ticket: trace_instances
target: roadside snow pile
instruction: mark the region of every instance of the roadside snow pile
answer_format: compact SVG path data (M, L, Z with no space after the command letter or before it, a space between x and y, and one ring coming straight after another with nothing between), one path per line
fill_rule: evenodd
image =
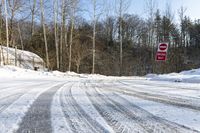
M45 78L49 79L50 78L55 79L59 79L70 78L71 76L66 73L62 73L57 71L50 72L40 71L34 71L29 69L25 69L13 66L1 66L0 69L0 79L9 78L26 79L47 79Z
M101 75L97 75L83 74L78 74L74 72L68 72L52 71L48 72L43 70L35 71L29 69L25 69L14 66L7 65L5 66L0 66L0 79L8 78L27 79L43 79L47 78L60 79L64 80L67 79L77 79L81 78L96 79L103 79L108 78L109 80L109 77Z
M17 66L18 66L22 68L28 69L32 69L33 71L34 67L38 67L39 69L43 69L44 61L37 55L31 52L27 51L19 50L17 48L17 50L13 48L8 48L8 64L11 65L15 65L15 60L17 64ZM0 47L0 64L3 64L3 59L6 63L7 59L7 47L1 46ZM16 60L15 58L16 56Z
M174 73L159 75L153 74L149 74L146 76L149 80L158 81L167 81L178 82L193 83L200 83L200 67L199 69L195 69L187 71L183 71L179 73Z
M96 74L78 74L74 72L69 72L51 71L49 72L39 69L39 71L29 70L31 69L25 69L14 66L7 65L5 66L0 66L0 80L6 78L23 79L50 79L48 78L61 80L72 79L72 80L81 79L79 78L86 80L84 79L102 80L122 80L143 79L147 79L143 77L121 77L111 76L107 76Z

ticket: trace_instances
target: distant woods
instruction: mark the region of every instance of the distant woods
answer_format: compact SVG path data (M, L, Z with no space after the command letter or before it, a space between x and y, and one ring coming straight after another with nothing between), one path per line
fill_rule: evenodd
M161 73L178 72L187 69L200 67L200 20L191 20L190 17L185 15L186 8L182 7L177 11L176 22L174 14L172 14L168 5L164 12L157 9L153 0L147 1L147 17L143 18L135 13L131 14L125 13L130 1L126 0L116 0L103 2L103 4L98 3L99 0L87 0L87 2L76 0L2 0L0 7L0 43L6 47L8 41L10 47L15 47L33 52L37 54L43 58L49 70L72 71L79 73L94 73L108 75L144 75L148 73ZM158 42L168 42L170 46L168 56L167 62L156 62L155 58ZM6 17L8 20L8 36L6 33ZM89 9L82 9L82 4L89 5ZM5 3L6 1L7 12L5 14Z

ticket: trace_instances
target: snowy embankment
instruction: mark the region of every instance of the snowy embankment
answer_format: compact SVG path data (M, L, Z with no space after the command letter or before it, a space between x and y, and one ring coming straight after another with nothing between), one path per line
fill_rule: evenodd
M39 78L52 77L54 76L53 73L46 72L42 71L34 71L29 69L25 69L13 66L1 66L0 69L0 78L13 78L17 79L22 78L28 79Z
M11 48L9 46L8 50L7 47L1 46L0 47L0 64L2 65L4 64L15 65L21 68L30 69L34 70L34 67L38 67L40 69L44 69L44 62L42 58L35 54L31 52L17 49ZM8 61L7 58L7 53L8 55Z
M192 83L200 83L200 69L192 69L194 70L185 71L178 73L162 74L163 75L149 74L146 76L149 80L156 81L168 81L177 82Z
M146 79L142 77L121 77L107 76L96 74L90 75L92 74L78 74L74 72L70 72L50 71L49 72L47 71L42 70L36 71L33 70L16 67L14 66L6 65L4 66L0 66L0 79L3 78L11 78L17 79L21 78L24 79L55 79L77 79L81 78L85 79L102 80L106 79L108 80L129 79Z

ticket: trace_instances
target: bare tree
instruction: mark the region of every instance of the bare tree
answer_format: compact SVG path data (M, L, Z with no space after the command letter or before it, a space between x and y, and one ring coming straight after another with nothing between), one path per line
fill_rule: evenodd
M109 44L113 41L113 37L114 33L113 34L114 28L114 19L115 21L114 17L111 17L112 13L111 11L112 11L114 7L113 3L109 2L111 1L106 0L102 1L104 2L104 13L106 17L105 19L105 23L106 29L105 27L106 37L106 43L107 41L106 45L109 46Z
M30 10L31 10L31 35L33 36L35 32L35 22L34 22L34 19L35 19L35 13L36 13L36 0L33 0L33 3L32 2L30 2L31 3ZM30 1L30 0L29 0ZM32 0L31 1L32 1Z
M66 23L67 13L67 9L69 0L62 0L61 15L61 21L60 36L60 69L62 70L64 69L63 66L64 68L63 64L64 66L63 62L64 58L63 60L63 50L65 45L67 48L67 28Z
M148 42L147 42L149 47L151 47L151 60L152 64L151 67L151 71L154 72L154 52L156 47L154 46L158 45L156 43L155 33L154 22L157 8L156 10L156 8L157 4L155 0L146 0L146 7L145 7L147 12L148 20Z
M10 11L10 29L9 40L13 46L15 45L14 42L15 42L13 34L14 34L14 29L13 31L14 26L14 22L16 15L17 12L21 10L19 9L21 9L23 5L23 1L21 0L8 0L8 3Z
M70 32L70 36L69 51L69 58L68 71L71 71L71 67L72 57L72 51L73 37L74 28L75 14L78 2L78 0L73 0L71 1L71 5L70 20L71 24L70 28L71 26Z
M156 11L156 7L157 3L156 4L155 0L147 0L146 3L146 7L145 7L147 11L148 19L148 29L149 27L148 39L149 47L150 45L153 49L154 45L153 43L154 39L154 20Z
M3 23L2 18L3 20L2 11L2 6L3 6L1 1L0 6L0 64L1 66L2 62L4 62L2 59L3 54L2 41L2 33L3 27Z
M180 35L181 34L180 40L180 44L181 46L185 45L185 40L184 42L185 35L183 30L184 26L183 25L184 21L185 13L187 9L182 6L181 7L178 12L181 25L180 29L181 31Z
M9 44L9 34L8 23L8 19L7 6L7 1L5 0L6 1L2 0L2 2L4 5L5 18L6 22L6 42L7 50L7 54L6 58L7 56L6 63L7 64L8 64L8 60L9 56L8 52Z
M96 42L95 44L96 38L96 20L97 22L96 13L96 0L93 0L93 34L92 41L93 39L92 43L93 41L92 53L93 57L92 62L92 74L96 73L95 72L95 54L96 56L95 50L95 46Z
M117 8L117 12L119 20L119 34L120 50L120 73L119 73L121 77L123 70L123 41L122 32L123 28L122 26L123 22L122 24L123 18L123 14L125 14L125 12L128 8L129 4L130 6L130 1L128 0L116 0L117 6L118 4Z
M120 18L119 22L120 20L119 25L119 29L120 33L119 31L120 35L120 76L122 75L122 71L123 67L122 69L123 61L123 45L122 47L123 43L122 40L123 42L122 37L122 22L123 18L122 14L123 16L122 11L122 1L124 0L120 0L120 4L119 11L120 15L119 13L119 20Z
M24 50L24 47L22 35L20 26L20 22L18 22L18 31L21 45L22 50Z
M56 54L56 59L57 69L59 69L59 53L58 42L57 27L57 21L58 7L58 1L56 0L54 0L54 4L53 2L54 6L54 32L55 40Z
M43 29L44 38L45 46L46 60L46 65L48 69L49 67L49 61L48 48L47 40L46 31L45 23L44 12L43 0L40 0L41 14L41 22Z
M2 46L2 35L3 25L3 21L2 8L3 4L2 6L2 1L0 4L0 43Z
M80 72L80 68L81 62L82 60L90 55L91 55L90 49L89 49L87 45L88 45L88 44L87 40L86 42L80 42L80 40L77 40L75 43L73 50L73 54L72 55L74 64L75 62L76 68L76 72L78 73Z
M169 0L166 4L165 15L171 22L174 20L174 12L173 12L171 7L171 3L169 3Z

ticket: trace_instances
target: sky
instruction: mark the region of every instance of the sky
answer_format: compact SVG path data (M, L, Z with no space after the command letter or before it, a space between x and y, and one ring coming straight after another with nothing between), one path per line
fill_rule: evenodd
M185 14L191 18L192 20L199 19L200 19L200 0L155 0L157 7L161 10L162 14L166 8L166 4L168 4L172 7L171 8L172 13L177 17L174 19L179 19L177 18L178 14L177 13L181 6L182 6L187 9L186 10ZM131 0L131 4L128 11L130 13L135 13L141 16L145 17L146 15L145 9L146 1L147 0Z
M186 10L185 15L189 16L192 20L199 19L200 19L200 0L154 0L157 6L156 8L160 9L161 13L164 13L165 9L166 11L166 6L167 4L170 5L171 9L171 12L174 16L174 21L178 21L178 11L181 7L182 5ZM146 1L149 1L147 0L128 0L132 2L129 5L129 7L126 12L130 14L137 14L142 17L145 18L146 18L147 14L146 7ZM116 0L97 0L97 4L99 1L99 5L105 5L107 2L108 7L110 7L110 10L114 12L113 5L114 5ZM81 6L84 6L85 10L86 9L91 11L89 13L91 17L92 11L92 6L91 1L93 0L81 0ZM110 6L111 5L113 6Z

